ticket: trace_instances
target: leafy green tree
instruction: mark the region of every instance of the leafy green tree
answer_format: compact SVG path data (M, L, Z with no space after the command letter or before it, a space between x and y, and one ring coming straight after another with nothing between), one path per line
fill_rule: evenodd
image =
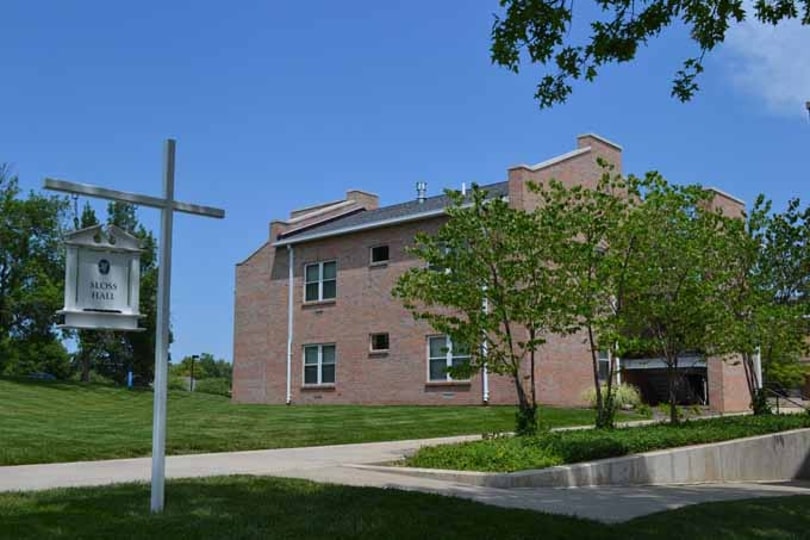
M68 362L67 354L59 341L56 328L57 312L62 307L63 287L64 255L60 245L68 203L66 199L57 197L44 197L31 191L26 198L21 198L17 179L5 165L0 165L0 373L25 374L35 371L46 371L57 376L65 376Z
M211 378L220 378L225 379L230 383L232 380L232 364L222 359L217 360L211 353L202 353L195 359L190 356L186 356L177 364L171 364L170 369L171 375L175 376L190 377L192 373L192 361L193 363L193 372L195 380L199 380Z
M622 232L635 244L635 254L628 262L625 279L627 285L621 319L624 348L650 352L663 359L666 366L671 423L677 423L678 377L679 357L687 353L722 354L730 351L726 340L719 338L723 324L727 322L725 297L733 285L733 272L728 263L729 254L735 246L734 235L735 219L713 209L713 194L699 186L676 186L668 184L658 173L648 173L640 183L643 198L636 206Z
M785 213L771 213L772 203L760 195L746 221L737 223L737 242L729 256L728 263L734 271L734 286L727 296L729 321L724 324L721 335L730 341L729 348L741 354L754 414L769 413L766 395L759 391L755 373L754 358L758 350L761 355L763 374L769 382L791 387L801 382L806 371L798 359L806 350L809 331L807 289L810 278L810 227L808 223L809 210L801 211L799 199L791 200Z
M109 338L108 332L95 330L77 330L76 334L78 342L78 349L74 357L75 361L78 363L80 380L83 382L89 382L91 370L95 367L99 358L107 354ZM82 212L78 222L78 227L82 229L96 225L100 223L91 205L86 202L82 209Z
M140 259L141 268L140 299L140 312L143 316L139 324L145 330L140 332L112 332L115 336L114 343L109 343L116 356L109 365L109 376L122 383L128 370L132 370L137 385L148 385L154 379L155 337L157 306L157 279L158 275L157 258L157 243L154 235L139 222L135 205L117 201L108 203L107 214L107 223L112 224L139 238L142 251Z
M107 223L114 225L139 238L142 250L141 254L140 313L145 316L140 320L140 326L145 329L140 332L126 332L91 330L79 331L80 346L78 356L81 369L81 379L88 382L91 369L121 384L125 383L129 370L133 372L135 384L144 386L150 384L154 376L154 343L156 315L156 288L157 282L156 241L152 233L138 221L136 206L118 201L107 204ZM81 218L81 227L96 225L99 221L89 204L84 206Z
M637 199L634 177L627 180L612 173L612 168L603 162L605 171L597 186L592 189L582 185L568 186L553 180L546 185L531 185L531 189L540 195L542 201L535 211L536 217L546 224L544 230L554 230L555 234L544 237L554 267L561 277L557 281L566 300L566 308L571 314L570 328L585 334L590 348L597 414L596 428L613 428L616 410L614 379L615 361L620 341L622 308L627 290L627 271L630 259L636 256L634 238L626 236L627 221ZM599 351L610 351L607 375L603 385L599 373Z
M704 69L703 63L705 55L724 42L728 29L752 16L762 22L774 25L792 19L799 19L804 26L810 24L810 0L757 1L749 5L742 0L717 1L651 0L637 4L634 0L598 0L595 5L600 11L589 21L574 21L574 0L499 0L503 13L496 16L492 31L491 57L493 62L518 73L522 60L545 65L547 70L537 87L535 96L542 109L565 101L572 91L571 82L582 79L593 82L602 66L632 61L639 49L669 27L686 26L696 47L696 54L685 59L673 82L672 95L682 101L690 100L698 89L696 78ZM588 27L590 33L580 41L580 32L571 30Z
M469 351L469 361L448 369L452 377L466 378L483 369L510 377L514 385L518 404L517 432L521 434L535 433L537 426L537 414L535 354L545 341L546 332L561 330L565 325L555 282L555 272L545 261L550 260L546 242L541 241L554 232L542 230L544 225L530 214L510 207L507 202L499 198L488 198L486 190L474 186L467 198L456 192L447 192L453 203L448 209L449 219L435 235L418 234L410 252L427 264L411 268L399 278L394 293L418 320L425 320L437 331L450 336L454 348Z

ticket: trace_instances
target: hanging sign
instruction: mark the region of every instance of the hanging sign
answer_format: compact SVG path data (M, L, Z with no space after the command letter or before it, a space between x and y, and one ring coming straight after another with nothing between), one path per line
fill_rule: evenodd
M138 331L139 307L140 267L140 254L139 239L113 225L106 226L97 225L69 233L65 238L66 252L65 306L59 313L64 315L65 321L61 327L83 329L104 329Z

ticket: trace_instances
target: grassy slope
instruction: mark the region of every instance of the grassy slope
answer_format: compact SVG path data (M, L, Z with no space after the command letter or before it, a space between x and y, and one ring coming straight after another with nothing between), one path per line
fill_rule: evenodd
M220 396L169 392L167 452L171 454L210 452L393 440L503 431L513 428L514 407L291 406L257 405L237 405ZM103 459L149 455L151 448L152 393L99 386L84 386L76 384L0 380L0 465ZM541 419L552 426L589 424L594 413L586 410L545 408L540 413Z
M605 525L585 520L489 506L459 499L401 491L322 485L298 480L242 477L224 477L168 483L166 513L155 517L148 514L149 486L133 484L108 487L0 495L0 537L25 539L66 538L142 538L152 540L164 538L364 538L373 539L420 538L467 539L471 538L616 539L642 538L703 539L721 540L743 538L807 538L810 530L810 496L772 498L704 504L644 517L620 525Z

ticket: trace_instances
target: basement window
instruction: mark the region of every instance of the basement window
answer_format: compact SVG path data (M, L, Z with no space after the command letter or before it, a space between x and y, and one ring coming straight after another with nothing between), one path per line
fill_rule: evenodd
M387 352L389 349L389 333L375 333L370 335L370 352Z
M379 246L375 246L370 248L370 264L373 265L386 264L389 260L389 245L381 245Z

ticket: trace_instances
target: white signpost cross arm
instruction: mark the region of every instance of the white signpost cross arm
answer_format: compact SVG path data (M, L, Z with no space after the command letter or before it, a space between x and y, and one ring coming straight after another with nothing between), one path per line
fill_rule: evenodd
M119 191L92 185L76 183L58 179L46 178L44 184L45 189L98 198L119 201L161 209L161 227L158 278L154 394L151 501L151 511L160 513L164 508L165 481L165 456L167 377L169 336L171 261L173 217L174 211L216 218L224 218L225 213L222 209L174 201L175 143L174 139L168 139L165 144L164 153L163 198Z

